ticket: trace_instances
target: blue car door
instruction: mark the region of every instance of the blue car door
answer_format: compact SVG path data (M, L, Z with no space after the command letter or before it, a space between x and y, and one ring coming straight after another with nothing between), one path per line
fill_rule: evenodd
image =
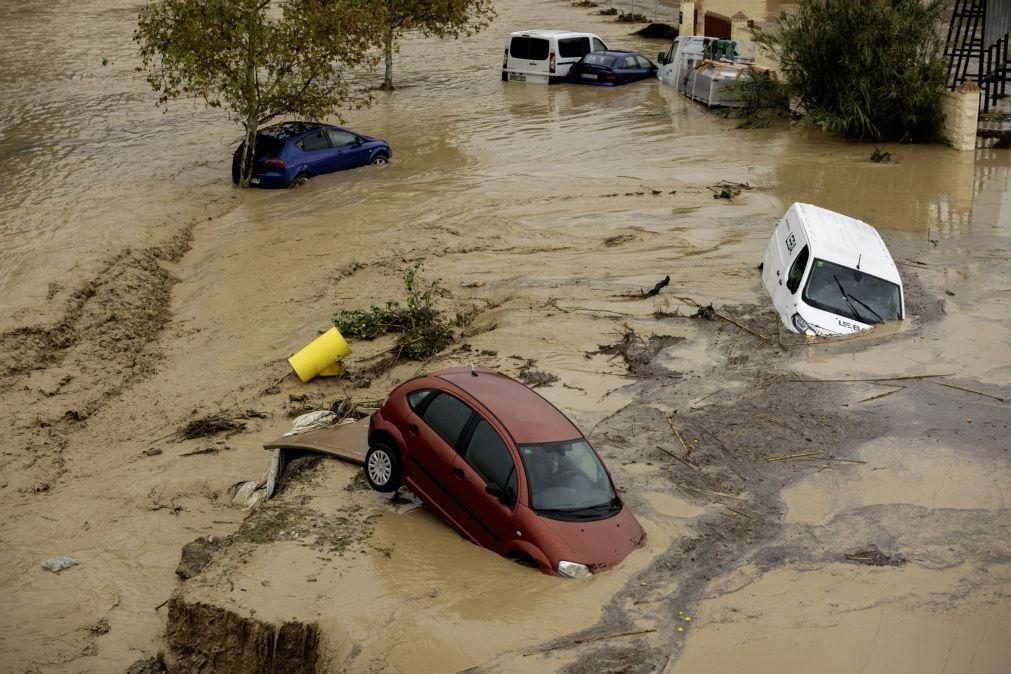
M334 170L342 170L354 168L367 164L369 159L369 149L363 147L359 137L354 133L338 128L327 128L327 134L336 154L339 167Z
M304 137L298 144L303 153L303 160L312 174L318 175L338 170L336 158L330 144L326 133L321 129L313 132Z

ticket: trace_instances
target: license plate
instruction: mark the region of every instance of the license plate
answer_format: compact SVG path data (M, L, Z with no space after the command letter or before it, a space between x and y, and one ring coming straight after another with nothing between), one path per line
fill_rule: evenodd
M583 73L582 75L581 73L581 78L591 80L595 80L599 77L595 74L593 74Z
M509 80L514 81L526 81L526 77L525 74L519 73L509 73Z
M258 178L251 178L250 181L251 184L260 184L261 180Z

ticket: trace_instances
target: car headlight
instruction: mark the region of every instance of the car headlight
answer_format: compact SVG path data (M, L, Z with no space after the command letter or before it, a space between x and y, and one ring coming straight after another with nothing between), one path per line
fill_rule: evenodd
M792 317L792 323L799 333L811 336L816 336L815 330L801 317L799 313L795 313Z
M592 575L591 571L586 565L562 560L558 564L557 571L561 576L571 578L584 578Z

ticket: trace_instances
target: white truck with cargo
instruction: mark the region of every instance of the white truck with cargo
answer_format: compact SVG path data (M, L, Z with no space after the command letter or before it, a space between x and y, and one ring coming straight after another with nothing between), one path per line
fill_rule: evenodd
M562 82L573 64L577 62L586 54L595 51L608 50L607 46L600 37L594 34L559 30L530 30L514 32L510 35L505 45L502 72L502 80L545 84Z
M882 238L874 227L857 219L809 204L794 203L779 222L765 250L762 266L763 283L786 327L801 334L824 337L850 334L867 330L878 324L904 318L904 298L902 282L895 264Z

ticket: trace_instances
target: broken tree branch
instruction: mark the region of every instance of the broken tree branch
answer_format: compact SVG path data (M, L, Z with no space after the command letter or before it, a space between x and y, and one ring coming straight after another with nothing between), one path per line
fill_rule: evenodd
M787 455L771 457L766 458L767 462L783 461L787 460L813 456L822 454L823 450L816 450L816 451Z
M747 327L730 317L717 311L713 311L714 315L723 320L728 322L768 343L770 342L769 338ZM702 310L703 306L693 299L685 297L674 297L683 302L690 304Z
M976 390L952 384L936 381L932 382L932 383L965 392L970 393L989 398L1002 402L1007 402L1007 400L1003 398L990 394Z

